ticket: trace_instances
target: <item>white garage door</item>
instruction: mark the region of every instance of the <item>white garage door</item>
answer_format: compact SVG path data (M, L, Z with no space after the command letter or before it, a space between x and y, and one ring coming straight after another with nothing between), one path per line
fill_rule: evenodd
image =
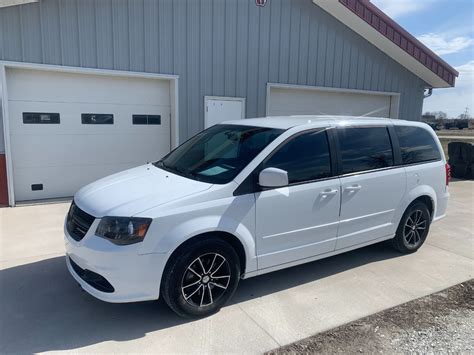
M268 101L269 99L267 116L294 115L344 115L361 116L384 117L394 117L395 108L391 105L398 105L398 96L357 91L352 91L326 90L306 87L302 88L292 87L270 87Z
M160 158L170 150L170 83L166 80L43 71L9 68L6 73L8 99L11 152L15 200L20 201L71 196L81 187L101 177Z

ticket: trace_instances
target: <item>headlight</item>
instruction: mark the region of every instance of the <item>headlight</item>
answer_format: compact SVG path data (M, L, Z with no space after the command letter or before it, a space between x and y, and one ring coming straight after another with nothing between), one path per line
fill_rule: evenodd
M105 238L118 245L127 245L137 243L143 241L149 226L151 223L152 219L148 218L118 217L103 217L100 222L95 234L100 237Z

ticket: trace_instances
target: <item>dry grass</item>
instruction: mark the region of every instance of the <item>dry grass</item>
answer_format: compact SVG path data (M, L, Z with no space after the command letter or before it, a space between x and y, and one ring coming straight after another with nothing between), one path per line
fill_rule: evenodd
M450 130L442 130L436 131L436 134L439 136L474 136L474 129L465 129L461 130L457 129L454 129Z

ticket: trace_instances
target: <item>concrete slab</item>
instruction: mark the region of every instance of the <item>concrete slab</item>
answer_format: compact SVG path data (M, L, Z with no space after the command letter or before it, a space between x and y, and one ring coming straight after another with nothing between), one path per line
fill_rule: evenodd
M57 204L31 205L12 208L0 208L0 265L4 266L11 265L21 264L25 261L22 259L38 260L47 255L64 255L65 249L62 239L64 219L71 203L59 203Z
M232 303L214 316L199 320L188 321L178 318L161 302L149 302L132 304L109 304L96 300L81 290L65 269L62 231L64 216L69 206L63 203L0 209L0 352L34 352L57 351L94 352L206 352L210 353L237 352L259 353L431 293L472 278L474 273L474 181L458 181L451 184L452 196L447 218L434 225L426 244L415 254L402 256L383 244L372 246L327 259L242 281Z
M449 207L447 213L447 218L434 225L429 236L428 243L440 248L472 259L474 252L474 181L453 181L450 186L450 192L452 196L449 202Z

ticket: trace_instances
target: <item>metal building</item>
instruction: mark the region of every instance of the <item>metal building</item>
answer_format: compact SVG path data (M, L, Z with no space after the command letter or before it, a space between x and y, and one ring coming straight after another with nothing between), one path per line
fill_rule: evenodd
M0 203L13 205L20 201L70 196L81 186L104 175L149 161L157 160L180 142L208 126L223 120L271 115L308 114L341 114L379 116L415 120L420 119L425 88L453 87L458 73L367 0L39 0L0 0L0 75L2 87L4 139L0 139Z

